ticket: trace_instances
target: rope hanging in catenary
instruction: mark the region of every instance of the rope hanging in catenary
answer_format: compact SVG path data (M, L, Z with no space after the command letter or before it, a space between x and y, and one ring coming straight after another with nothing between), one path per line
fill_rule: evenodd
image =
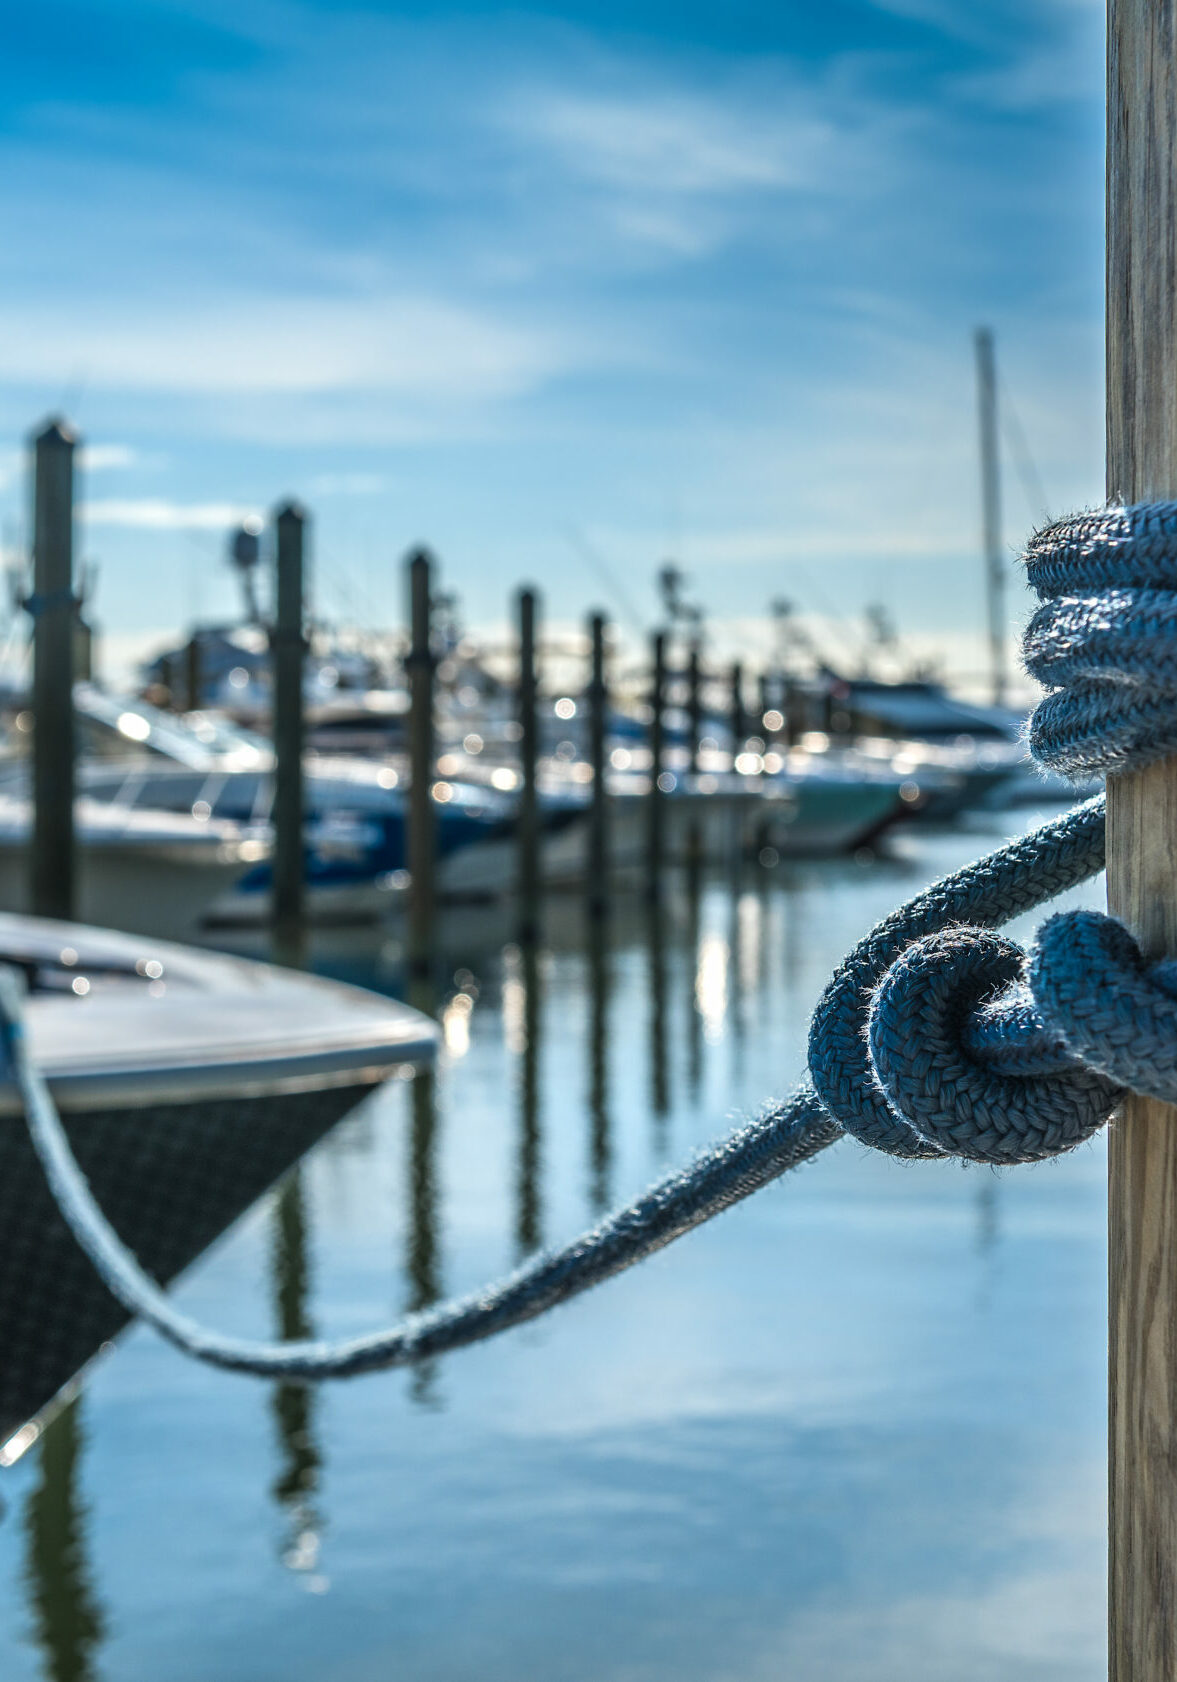
M878 924L839 967L813 1014L808 1083L564 1248L537 1256L493 1286L408 1317L389 1330L337 1343L265 1343L224 1337L179 1315L109 1226L72 1154L45 1080L28 1057L15 978L0 975L0 1018L33 1141L62 1214L115 1297L177 1346L212 1365L265 1377L312 1381L414 1363L519 1325L635 1264L847 1134L901 1158L952 1156L996 1164L1033 1161L1071 1149L1104 1124L1125 1087L1177 1102L1177 964L1148 965L1123 925L1090 911L1062 913L1045 922L1029 954L992 931L1099 872L1104 863L1104 802L1088 802L928 889ZM1025 634L1026 667L1049 691L1030 724L1029 747L1038 761L1072 776L1126 770L1177 751L1177 503L1155 503L1076 516L1037 533L1026 551L1027 576L1043 602Z

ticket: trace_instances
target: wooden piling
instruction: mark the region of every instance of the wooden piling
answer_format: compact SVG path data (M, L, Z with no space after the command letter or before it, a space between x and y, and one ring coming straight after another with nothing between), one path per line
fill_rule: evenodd
M688 772L692 782L699 772L699 749L703 722L702 700L701 650L697 640L692 640L688 653L687 684Z
M296 502L289 501L276 512L276 611L270 635L273 685L272 732L274 755L274 793L272 807L272 920L276 951L285 961L296 961L304 937L305 917L304 777L303 772L304 739L303 682L306 648L304 622L304 561L306 514Z
M730 672L730 730L732 741L733 766L736 757L742 752L747 734L747 723L743 699L743 671L741 662L737 661L732 664Z
M539 742L538 735L536 647L537 594L533 589L525 588L518 593L517 604L519 645L518 712L520 767L521 780L517 816L517 932L521 946L532 946L538 941L540 932L541 876L537 775Z
M608 800L606 755L607 693L605 678L605 617L597 612L591 616L589 623L590 647L590 675L586 695L588 718L588 749L592 777L588 835L586 879L587 907L590 918L598 921L607 914L609 869L608 850Z
M410 698L409 731L408 865L410 877L406 948L407 970L416 994L430 980L434 967L436 817L433 796L435 746L434 709L435 660L432 647L432 557L420 549L408 558L410 609L410 647L405 663Z
M186 710L191 711L199 710L201 703L202 679L201 659L202 651L199 635L194 632L187 643L185 651L185 684Z
M74 623L73 526L75 436L61 420L51 420L34 439L33 536L33 598L26 604L33 618L32 708L34 716L32 764L33 820L29 857L31 910L36 915L67 920L76 914L76 853L74 823L75 742L73 696Z
M1109 1136L1109 1657L1111 1682L1171 1682L1177 1674L1177 1107L1129 1095ZM1166 0L1111 0L1108 21L1107 288L1107 488L1110 499L1126 501L1177 496L1177 293L1173 255L1177 242L1177 10ZM1177 836L1177 759L1108 780L1108 906L1131 926L1150 958L1177 955L1177 884L1174 877L1174 843Z
M649 744L651 757L649 791L647 802L646 897L652 905L661 899L665 848L665 814L666 782L664 760L664 715L665 711L666 635L660 631L654 634L651 642L652 664L650 696Z
M697 636L692 639L688 650L686 710L687 718L687 749L688 753L686 802L687 824L685 856L689 874L696 883L703 858L703 821L699 803L703 797L698 790L699 754L703 725L701 652Z

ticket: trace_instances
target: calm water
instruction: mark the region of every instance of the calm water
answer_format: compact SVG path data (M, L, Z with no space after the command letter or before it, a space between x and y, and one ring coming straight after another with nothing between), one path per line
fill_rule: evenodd
M1007 1173L890 1161L845 1143L651 1262L542 1323L413 1373L377 1376L309 1393L203 1371L141 1331L128 1335L40 1446L0 1480L0 1676L61 1682L521 1682L1093 1682L1104 1674L1104 1155L1097 1145L1057 1163ZM563 1239L801 1072L807 1013L832 964L869 923L931 877L992 846L998 831L906 836L891 860L785 868L707 883L695 904L676 896L658 925L623 907L611 952L584 955L574 906L553 908L550 949L529 967L486 914L459 917L448 935L473 1009L450 1008L441 1069L379 1091L185 1278L176 1295L187 1312L244 1333L353 1333L502 1271L533 1246ZM392 960L372 939L319 954L320 968L385 984Z

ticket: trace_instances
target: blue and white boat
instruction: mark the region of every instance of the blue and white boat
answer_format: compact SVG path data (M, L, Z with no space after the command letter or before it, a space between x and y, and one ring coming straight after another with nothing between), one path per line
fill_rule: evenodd
M77 685L75 703L83 749L78 786L89 800L128 809L184 814L203 823L231 822L269 847L274 754L268 741L202 713L177 717L140 700L116 696L89 685ZM305 770L308 913L313 922L371 921L386 912L407 884L406 797L397 769L352 758L308 757ZM508 841L514 827L515 799L508 790L439 777L433 786L442 891L483 893L487 872L476 856L482 844ZM268 857L262 856L206 911L206 923L256 923L267 917L271 878ZM23 767L15 762L9 779L23 781ZM561 822L561 811L552 807L551 822Z

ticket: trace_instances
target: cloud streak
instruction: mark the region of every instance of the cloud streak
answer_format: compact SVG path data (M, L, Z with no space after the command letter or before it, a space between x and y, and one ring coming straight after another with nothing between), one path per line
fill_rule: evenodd
M80 510L81 520L89 527L108 527L162 532L207 531L227 530L249 517L262 517L262 510L248 505L225 503L184 504L161 499L98 499L84 503Z

